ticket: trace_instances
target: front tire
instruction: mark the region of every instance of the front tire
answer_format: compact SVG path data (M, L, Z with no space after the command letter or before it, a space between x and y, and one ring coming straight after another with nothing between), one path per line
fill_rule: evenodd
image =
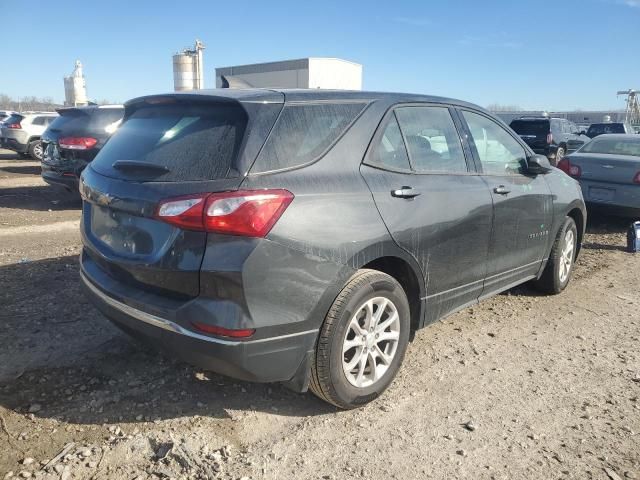
M575 262L577 250L577 228L574 220L567 216L556 236L547 264L540 278L534 282L534 286L543 293L552 294L557 294L563 291L569 283Z
M334 302L326 317L321 329L312 366L310 389L316 396L342 409L356 408L372 401L382 394L391 383L400 367L408 344L410 331L410 310L406 295L400 284L392 277L379 271L364 269L358 271L347 283Z

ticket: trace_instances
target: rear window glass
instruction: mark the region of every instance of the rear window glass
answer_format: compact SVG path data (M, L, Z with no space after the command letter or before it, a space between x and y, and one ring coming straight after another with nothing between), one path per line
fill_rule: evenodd
M587 135L592 137L603 134L618 133L625 133L623 124L619 123L608 123L604 124L592 124L589 128Z
M6 125L7 124L11 124L20 123L23 119L24 118L22 115L14 114L10 116L5 120Z
M365 107L366 103L319 103L317 104L291 104L285 106L259 156L251 172L255 173L271 171L303 165L313 161L326 152L329 147L337 140L351 123Z
M510 126L517 134L522 135L526 135L545 136L549 133L550 125L548 120L515 120L511 122Z
M237 155L244 135L247 121L245 112L240 105L217 104L175 105L140 107L122 123L92 163L94 170L105 175L144 181L194 181L219 179L227 177ZM120 165L128 163L128 167L113 168L116 161L123 161Z
M634 138L624 139L616 138L598 137L583 146L579 151L583 153L591 153L608 154L621 155L640 156L640 138Z
M75 132L86 131L106 133L110 133L109 127L120 120L121 120L124 114L124 109L97 109L85 112L79 110L61 111L61 115L55 118L50 127L51 130L56 131Z

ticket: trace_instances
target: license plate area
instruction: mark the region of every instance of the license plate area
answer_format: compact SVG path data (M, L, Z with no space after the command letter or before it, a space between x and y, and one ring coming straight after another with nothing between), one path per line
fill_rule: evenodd
M615 194L615 189L604 188L598 187L589 187L589 198L591 201L604 202L609 202L613 201Z

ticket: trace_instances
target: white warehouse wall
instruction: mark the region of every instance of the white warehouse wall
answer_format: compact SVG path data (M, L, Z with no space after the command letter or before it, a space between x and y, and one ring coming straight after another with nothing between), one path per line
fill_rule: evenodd
M216 68L216 88L220 88L222 84L221 75L231 76L245 81L257 88L311 88L334 89L349 89L360 90L362 86L362 66L352 62L335 58L306 58L293 60Z
M362 65L352 62L336 58L309 58L309 79L308 88L355 90L362 90Z

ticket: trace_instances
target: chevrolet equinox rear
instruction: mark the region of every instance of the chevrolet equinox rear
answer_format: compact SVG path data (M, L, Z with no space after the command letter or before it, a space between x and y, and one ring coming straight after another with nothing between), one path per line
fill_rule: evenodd
M372 401L388 387L400 367L412 332L459 309L530 279L545 292L558 293L567 286L587 218L578 184L535 154L499 120L472 104L433 97L361 92L242 90L217 90L143 97L127 102L123 123L81 175L80 189L83 199L81 277L89 297L108 318L131 335L152 342L175 357L222 374L249 381L282 382L300 393L310 388L317 396L344 409Z

